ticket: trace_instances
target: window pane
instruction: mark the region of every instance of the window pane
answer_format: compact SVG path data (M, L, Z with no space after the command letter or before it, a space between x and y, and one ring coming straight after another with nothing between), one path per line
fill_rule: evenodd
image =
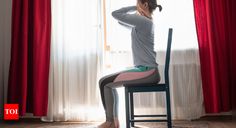
M161 4L163 8L162 12L159 12L157 8L153 15L153 19L155 26L155 50L165 50L166 47L168 28L171 27L174 29L173 38L173 43L172 48L175 49L193 49L191 48L198 49L194 17L193 4L191 0L158 0L158 4ZM128 29L122 26L111 16L111 12L122 7L136 5L136 0L106 0L107 4L106 8L107 12L106 11L107 19L107 44L110 45L112 51L131 51L131 42L130 35L131 31Z

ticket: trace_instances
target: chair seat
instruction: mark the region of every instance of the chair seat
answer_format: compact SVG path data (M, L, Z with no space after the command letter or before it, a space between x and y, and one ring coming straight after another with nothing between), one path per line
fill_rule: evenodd
M124 87L127 88L128 92L152 92L165 91L167 88L166 84L164 83L160 84L125 84Z

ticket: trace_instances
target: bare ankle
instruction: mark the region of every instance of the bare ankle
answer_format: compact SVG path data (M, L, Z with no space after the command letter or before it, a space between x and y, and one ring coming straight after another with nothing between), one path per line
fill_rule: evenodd
M120 128L119 119L118 118L114 118L114 122L115 128Z

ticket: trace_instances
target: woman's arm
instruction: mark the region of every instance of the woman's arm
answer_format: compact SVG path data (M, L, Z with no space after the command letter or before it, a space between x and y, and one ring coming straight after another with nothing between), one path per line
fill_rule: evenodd
M125 7L118 10L112 12L112 16L119 21L120 24L131 27L135 27L141 24L143 19L142 16L135 14L130 14L128 13L136 10L136 6L131 6L129 7Z

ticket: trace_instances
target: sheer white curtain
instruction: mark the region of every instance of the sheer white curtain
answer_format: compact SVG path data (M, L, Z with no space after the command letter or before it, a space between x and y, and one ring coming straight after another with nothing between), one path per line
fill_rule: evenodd
M157 60L162 78L161 82L164 82L164 70L165 52L169 27L173 28L172 51L170 69L170 83L172 115L174 119L195 119L205 115L204 109L202 89L198 48L196 32L195 27L193 5L192 0L157 0L163 7L163 12L155 11L153 15L155 26L155 48L157 52ZM127 29L119 25L110 15L113 10L118 9L124 6L135 5L137 0L106 0L107 4L106 8L108 36L107 37L107 43L111 50L106 52L105 64L107 73L113 72L132 65L132 58L130 44L130 31ZM137 94L135 99L136 113L165 113L165 96L161 93L158 94L152 93L150 94ZM121 105L120 109L124 111L124 103L121 99ZM119 93L122 98L123 96L123 91L121 88Z
M102 24L101 0L88 0L84 1L74 0L52 0L52 38L50 75L48 116L41 119L45 121L96 121L101 120L104 116L104 112L101 106L100 96L97 83L98 79L102 76L125 68L132 65L132 56L130 50L130 31L120 26L110 15L112 11L121 7L136 4L136 0L106 0L107 34L107 43L110 47L110 51L106 51L104 64L102 63L103 57ZM163 71L168 28L171 27L174 29L173 38L173 44L170 71L171 94L172 114L175 119L194 119L204 115L203 101L201 84L200 67L198 53L192 2L191 0L159 0L159 3L163 6L163 10L160 14L157 10L154 14L154 21L156 25L156 33L155 44L157 52L157 60L163 79ZM147 94L137 95L135 99L136 112L140 113L144 112L155 113L165 113L165 105L164 94ZM125 114L123 89L119 89L120 103L120 119L124 121ZM100 67L105 67L105 70L100 70Z
M41 119L45 121L96 121L100 119L104 116L104 113L100 103L100 97L97 80L102 58L102 51L103 43L102 45L101 16L100 0L52 0L52 32L51 55L50 75L49 92L49 99L48 116Z

